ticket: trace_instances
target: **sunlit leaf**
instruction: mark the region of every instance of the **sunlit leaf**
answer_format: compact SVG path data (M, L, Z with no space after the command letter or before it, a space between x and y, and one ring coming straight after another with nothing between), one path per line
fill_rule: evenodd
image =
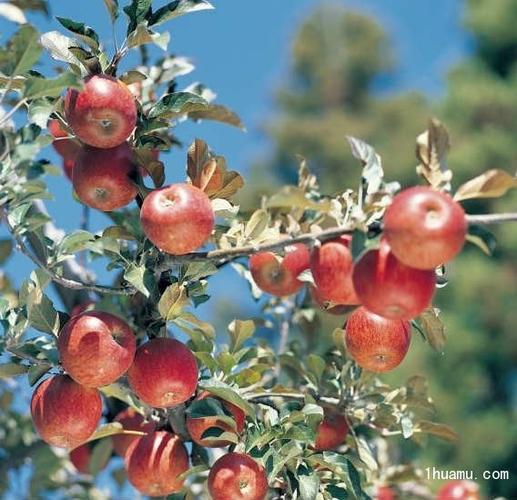
M202 10L213 9L213 6L206 0L175 0L156 10L150 18L149 23L151 25L157 25L165 22L185 14Z
M497 169L491 169L476 177L468 181L459 187L454 196L455 201L459 201L476 198L495 198L503 196L510 189L517 188L517 177L511 175L505 171Z

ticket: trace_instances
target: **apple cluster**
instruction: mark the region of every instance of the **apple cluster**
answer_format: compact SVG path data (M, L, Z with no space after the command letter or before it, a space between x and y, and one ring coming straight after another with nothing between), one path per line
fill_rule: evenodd
M67 176L72 182L77 197L87 206L105 212L116 210L124 207L140 196L138 187L141 176L147 174L147 169L140 167L130 142L137 120L137 100L139 93L138 86L131 89L120 80L106 75L94 75L85 79L83 90L69 89L64 99L64 112L66 123L57 118L51 119L47 127L54 138L53 145L56 151L63 159L63 167ZM188 253L203 245L211 235L214 225L214 215L210 201L205 192L188 183L178 183L151 191L142 201L140 214L143 229L148 239L164 252L175 255ZM159 150L152 150L150 159L158 160Z
M348 353L362 368L376 372L390 371L399 365L407 354L411 338L411 322L430 306L436 287L436 268L452 260L463 247L467 230L467 221L463 208L447 194L429 187L420 186L406 189L396 195L384 215L383 230L378 247L365 250L354 263L351 249L352 237L347 235L315 245L311 252L304 243L287 246L283 258L271 252L261 252L249 257L249 268L255 282L265 292L281 297L296 293L302 289L304 282L299 279L301 273L310 269L313 282L309 290L315 304L333 314L342 314L354 307L345 324L344 340Z

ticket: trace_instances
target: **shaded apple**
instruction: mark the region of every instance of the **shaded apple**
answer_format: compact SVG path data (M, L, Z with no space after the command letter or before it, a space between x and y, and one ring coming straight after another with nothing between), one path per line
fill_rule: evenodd
M327 313L335 315L343 315L350 311L354 306L350 306L339 304L334 305L334 304L321 294L318 288L314 286L309 286L310 294L313 301L319 308Z
M108 385L114 382L127 371L134 359L136 348L135 335L131 329L123 320L109 313L97 311L87 311L70 319L61 330L58 337L57 345L62 366L75 381L87 387L98 387Z
M86 79L83 90L69 89L64 100L64 108L67 121L77 137L86 144L98 148L114 148L127 140L135 128L137 116L137 110L134 96L125 84L116 78L105 75L94 75Z
M189 462L186 448L177 436L167 431L157 431L141 437L132 442L125 455L125 468L128 479L135 488L142 493L153 497L158 496L165 496L180 491L183 486L183 481L178 477L189 469Z
M140 216L143 229L148 239L161 250L170 254L177 255L186 254L204 245L210 236L214 226L214 215L210 200L204 192L194 186L184 183L179 183L155 190L146 196L141 208Z
M70 460L78 472L82 474L90 474L90 465L92 456L93 448L90 443L85 443L70 451L69 456ZM109 461L110 456L107 456L99 466L99 471L105 468Z
M146 403L154 407L172 407L187 401L194 393L197 387L198 379L198 368L194 354L183 344L176 340L168 338L155 338L142 345L137 349L134 361L128 372L128 379L131 389Z
M245 421L245 414L243 410L237 406L229 402L219 398L215 398L210 392L204 390L194 401L199 401L208 398L218 399L226 410L231 414L235 422L235 429L229 423L222 420L216 416L196 418L187 417L186 422L187 429L193 441L202 446L212 448L230 446L231 442L225 440L207 439L202 438L203 434L210 428L216 428L226 432L231 432L239 434L243 432Z
M248 454L232 452L221 457L213 464L208 477L208 490L213 500L261 500L265 499L268 491L268 484L265 469L260 465Z
M472 481L466 480L454 480L446 483L441 486L437 494L437 500L480 500L480 493L478 484Z
M126 142L112 149L99 149L85 146L78 155L73 168L73 186L80 200L85 204L93 208L103 211L112 211L123 207L130 203L137 196L137 188L133 180L136 170L136 165L131 147Z
M321 246L313 248L310 265L315 285L318 290L318 295L328 301L336 304L349 305L355 305L359 304L359 300L355 292L352 280L353 260L349 247L351 242L351 236L347 235L343 235L337 239L325 242Z
M410 320L416 317L430 305L435 290L436 278L433 270L422 270L409 267L401 263L391 252L388 245L383 241L379 250L371 250L364 254L354 266L353 277L354 287L362 305L374 313L389 319L397 319Z
M396 497L393 491L389 486L383 485L377 487L374 497L374 500L396 500Z
M285 247L285 256L281 258L272 252L260 252L251 256L249 260L249 268L253 278L259 288L266 292L279 297L290 295L297 292L302 288L304 283L296 278L301 273L309 268L309 263L310 255L306 246L302 244L295 244Z
M65 165L73 165L74 162L78 154L82 148L81 144L76 140L68 138L69 134L62 126L60 121L57 119L51 119L48 123L48 129L50 133L55 139L52 143L52 145L55 150L63 159ZM66 171L68 176L68 172Z
M317 451L325 451L332 450L344 443L349 429L346 419L343 415L334 409L324 408L324 417L318 426L314 448Z
M75 164L75 159L72 160L68 159L63 159L63 170L67 178L71 181L73 180L73 171Z
M148 433L154 432L156 425L152 422L146 422L143 416L133 408L129 407L117 414L113 421L119 423L127 430L138 431ZM113 447L116 453L121 456L124 457L131 443L139 438L139 435L121 434L116 434L112 436Z
M438 191L430 187L418 186L404 190L395 196L391 204L387 209L384 217L383 232L391 247L393 253L399 261L410 267L421 269L432 269L453 259L461 250L464 244L468 226L467 220L463 208L446 193Z
M95 389L82 386L66 375L55 375L41 382L34 391L31 401L31 414L34 425L38 433L44 441L53 446L67 448L75 448L91 437L95 431L102 414L102 400L99 392Z
M371 312L363 307L359 307L349 316L345 326L345 342L348 354L363 368L375 372L384 372L392 370L400 364L408 352L411 339L411 328L410 323L399 319L394 320L386 319Z

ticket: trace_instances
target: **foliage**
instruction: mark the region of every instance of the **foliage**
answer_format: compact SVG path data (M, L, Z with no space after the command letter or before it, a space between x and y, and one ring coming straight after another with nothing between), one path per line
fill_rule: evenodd
M217 416L232 424L219 400L228 401L243 410L247 417L245 433L209 429L203 437L229 440L237 451L246 451L265 466L270 487L278 498L327 499L350 498L367 499L379 482L399 484L407 498L430 498L420 470L409 465L395 467L384 457L387 437L398 436L417 444L427 435L453 441L457 434L447 425L435 422L437 415L422 376L412 376L399 387L392 388L373 374L360 369L345 352L342 329L334 330L333 343L324 353L311 350L319 319L305 289L290 299L265 298L261 318L235 318L223 343L214 326L197 317L196 306L210 299L209 278L230 262L250 282L251 294L259 295L242 258L269 245L281 253L292 237L301 237L310 246L325 238L325 229L354 234L354 256L379 245L382 216L400 184L386 181L380 157L366 142L348 137L359 175L355 189L343 188L329 197L302 160L296 182L262 198L260 209L243 211L234 199L244 180L200 139L194 141L187 152L187 181L207 192L218 221L211 242L215 250L178 256L164 255L144 237L137 207L109 213L110 226L97 234L81 228L57 239L53 220L47 215L44 203L53 197L44 180L54 170L44 155L53 138L45 128L48 118L58 119L69 130L63 112L62 93L68 88L81 88L84 76L101 73L117 75L120 63L132 49L140 49L141 64L119 76L125 83L140 82L142 97L131 145L155 185L151 188L138 176L139 204L150 190L165 184L164 164L149 157L151 149L168 150L178 145L174 128L184 120L214 120L242 128L242 124L236 113L213 101L213 93L201 84L179 89L178 78L194 69L184 58L166 55L152 64L144 47L153 44L166 51L169 35L161 26L181 15L212 8L205 0L177 0L155 9L152 0L133 0L120 11L118 2L104 2L112 22L127 22L126 40L109 55L94 28L70 19L57 18L63 30L40 34L29 24L22 24L0 54L0 84L6 111L0 117L1 134L0 211L10 237L1 244L3 262L14 247L28 256L37 267L16 291L3 273L0 307L2 363L1 432L5 434L0 450L4 466L0 470L0 488L7 490L9 473L17 473L30 460L31 494L51 491L72 498L103 497L91 475L77 477L66 455L41 444L26 417L16 410L10 389L13 376L27 376L31 387L47 374L61 372L55 340L62 326L69 320L72 308L85 302L85 291L98 298L95 307L125 317L140 341L170 335L185 340L200 364L199 388L217 397L188 403L169 410L151 408L134 396L124 379L101 389L106 400L105 422L90 439L96 441L90 471L97 472L104 457L111 455L111 435L125 431L112 418L125 405L184 437L184 417ZM445 162L449 142L447 132L438 121L431 121L428 131L418 139L419 174L433 186L450 189L451 174ZM335 453L314 451L316 431L327 406L335 407L345 416L351 430L346 442ZM181 498L199 498L213 457L200 447L191 446L191 469ZM435 308L418 318L414 326L434 348L443 349L443 328ZM109 286L95 284L78 259L81 254L88 261L102 257L113 283ZM475 178L457 192L473 197L500 196L506 190ZM266 327L283 333L285 343L278 349L252 338L257 327ZM34 70L44 51L60 64L55 77ZM372 58L357 79L360 90L382 64L383 57ZM354 57L345 70L353 74L362 57ZM62 303L51 301L49 287L56 287ZM319 69L304 65L307 80ZM111 470L114 481L123 482L120 470ZM373 45L380 45L379 33L372 29ZM514 177L504 185L514 187ZM350 41L362 44L360 36ZM357 91L346 98L356 99Z

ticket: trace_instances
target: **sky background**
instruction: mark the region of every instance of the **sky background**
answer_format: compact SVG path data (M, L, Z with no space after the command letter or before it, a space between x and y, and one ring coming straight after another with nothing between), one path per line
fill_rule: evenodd
M247 128L246 133L221 124L182 124L176 132L185 145L184 149L162 157L166 168L167 182L184 180L185 148L197 137L201 137L219 154L226 156L229 167L246 175L250 165L270 150L271 145L261 131L263 123L274 114L274 92L288 79L291 43L299 25L320 2L313 0L213 0L216 10L188 15L164 25L172 33L168 52L190 57L198 69L180 81L180 88L199 80L218 93L217 101L234 109L242 118ZM393 72L376 83L376 91L384 95L412 89L422 91L435 100L442 94L447 70L469 52L471 42L461 23L462 0L350 0L337 2L375 17L390 37L397 63ZM112 34L102 0L75 1L56 0L50 2L53 14L84 22L95 28L108 43L112 43ZM70 184L66 177L55 177L47 182L56 200L47 204L58 225L68 231L78 228L82 207L73 201ZM211 280L209 291L214 295L237 299L245 309L253 308L246 284L228 269ZM6 270L18 286L34 267L24 256L16 255L9 260ZM30 17L42 32L59 29L56 23L38 14ZM94 213L91 230L98 230L107 225L107 220L102 214ZM0 19L0 35L4 40L13 30L13 26ZM214 312L210 305L200 307L200 316L208 320ZM49 147L44 156L59 165L61 161ZM23 390L20 404L28 408L29 390ZM52 65L47 63L42 66L44 74L52 75ZM109 277L104 272L99 281L109 282ZM5 231L0 227L0 236L5 236ZM153 3L161 7L163 1Z

